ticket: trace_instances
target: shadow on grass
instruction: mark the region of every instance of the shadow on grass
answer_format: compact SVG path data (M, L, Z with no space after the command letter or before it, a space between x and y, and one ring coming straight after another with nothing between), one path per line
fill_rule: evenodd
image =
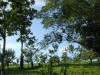
M38 69L42 66L35 66L32 68L24 68L22 71L19 67L15 66L17 67L12 67L6 68L5 72L6 74L7 75L41 75L41 72L37 70L36 72L35 69ZM1 73L1 69L0 71Z
M24 70L12 69L8 69L10 70L6 70L6 75L33 75L35 74L39 75L41 73L39 71L29 70Z

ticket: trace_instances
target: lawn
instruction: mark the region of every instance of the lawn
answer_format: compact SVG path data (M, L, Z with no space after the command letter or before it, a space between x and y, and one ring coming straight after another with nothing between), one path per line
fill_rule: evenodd
M58 65L52 67L54 68L52 68L53 74L51 75L64 75L64 71L66 71L66 75L100 75L100 65L93 65L83 64L85 65L81 64L82 65L78 64L70 64L68 67L68 64L59 64L61 65L56 66ZM8 68L6 68L6 75L50 75L46 73L42 74L42 67L38 67L34 66L36 67L32 69L31 68L29 69L25 67L25 69L24 70L20 70L18 66L11 66ZM43 71L46 72L48 70L47 65L44 69L43 67Z

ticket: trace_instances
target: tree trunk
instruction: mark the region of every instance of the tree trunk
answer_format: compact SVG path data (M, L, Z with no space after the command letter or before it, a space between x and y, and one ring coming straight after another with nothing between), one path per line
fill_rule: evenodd
M97 57L97 61L99 62L100 61Z
M31 68L33 68L33 60L31 63Z
M21 55L20 64L20 68L23 69L24 61L23 50L23 46L22 35L21 36Z
M5 64L4 64L5 52L6 40L6 33L4 31L3 43L3 49L2 53L1 66L1 75L5 75Z
M9 63L7 63L7 67L9 67Z
M49 66L50 71L50 75L52 75L52 67L53 63L54 62L50 61L50 68Z
M39 68L40 67L40 63L38 63Z
M90 59L90 63L92 64L92 59Z

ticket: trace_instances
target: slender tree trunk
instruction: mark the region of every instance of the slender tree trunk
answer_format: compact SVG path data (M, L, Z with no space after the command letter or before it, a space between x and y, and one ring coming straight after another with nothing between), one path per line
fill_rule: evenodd
M40 63L38 63L39 68L40 67Z
M100 58L97 58L97 59L100 64Z
M31 68L33 68L33 60L31 63Z
M50 63L50 69L49 67L50 71L50 75L52 75L52 66L53 64L51 60Z
M23 44L22 37L22 33L21 35L21 55L20 64L20 68L23 69L24 61L23 50Z
M92 64L92 59L90 59L90 63Z
M2 53L1 66L1 75L5 75L5 64L4 64L5 52L6 40L6 32L4 32L3 43L3 49Z

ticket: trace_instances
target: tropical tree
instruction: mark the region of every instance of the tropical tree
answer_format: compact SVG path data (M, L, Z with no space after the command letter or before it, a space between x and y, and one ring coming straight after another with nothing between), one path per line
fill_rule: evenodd
M95 59L96 59L97 55L97 53L93 51L89 51L83 55L82 58L83 59L88 60L89 59L91 64L92 64L92 60Z
M69 62L69 57L68 57L66 52L63 52L62 56L61 57L61 61L65 63L68 62Z
M42 64L42 65L46 63L47 58L47 54L45 54L41 53L40 56L40 61Z
M77 50L78 54L75 55L74 60L76 62L82 62L83 59L81 58L88 52L86 48L79 46L78 46ZM86 60L85 58L84 60Z
M71 55L72 60L74 61L74 57L75 59L78 53L79 55L79 47L80 46L76 47L72 44L71 43L68 47L68 51Z
M1 62L1 58L2 54L0 50L0 64Z
M10 49L6 49L5 52L5 57L4 62L8 67L10 63L14 63L12 62L16 59L15 55L15 51L14 50L9 48ZM1 61L2 58L2 53L0 51L0 63L2 60Z
M60 60L59 56L55 55L49 59L49 62L56 63L58 63L59 65Z
M15 58L15 51L14 50L9 48L9 50L8 48L5 52L5 57L4 62L5 62L8 67L11 62L12 64Z
M62 36L62 41L66 39L67 41L71 42L75 42L81 45L90 50L92 49L98 52L99 54L100 52L100 46L99 48L100 42L100 33L99 28L100 30L100 24L99 26L100 22L99 20L100 18L100 13L99 15L100 11L100 5L99 7L100 1L98 0L72 0L74 1L70 0L46 0L46 4L42 9L40 14L43 19L42 23L43 23L45 28L51 27L52 28L56 29L55 33L56 32L60 32L61 38Z
M12 26L12 21L11 16L12 18L11 11L11 7L9 6L10 4L11 3L7 0L0 0L0 36L3 41L3 47L1 57L2 57L1 60L1 75L5 75L5 69L4 71L5 66L4 62L5 54L6 44L6 40L7 36L9 36L13 35L13 30L11 24Z
M12 4L11 5L12 9L12 13L13 17L12 16L13 22L14 26L15 25L13 28L15 31L16 35L19 35L19 38L17 39L18 43L20 40L21 44L21 53L20 66L22 70L23 68L24 61L23 56L23 45L27 40L31 40L29 36L32 34L30 28L30 27L32 23L32 19L34 18L36 14L36 10L31 6L34 5L34 0L20 0L14 1L16 0L11 0Z
M40 62L42 65L42 70L41 71L43 75L45 73L43 69L43 67L46 71L46 65L45 64L47 60L47 54L43 54L41 51L40 56Z
M19 58L17 58L16 60L17 66L19 63Z
M86 48L82 47L79 46L77 52L78 50L78 54L75 56L74 60L75 58L75 61L81 62L83 60L88 61L89 59L91 64L92 64L92 60L98 58L98 56L97 52L96 52L92 50L87 50Z
M34 43L30 43L26 44L26 49L25 47L24 52L25 60L28 64L31 63L31 68L33 68L33 59L35 55L39 50L36 48L35 47L35 41ZM36 40L34 39L33 39L34 41ZM34 58L34 60L35 60L35 59Z
M73 45L72 44L68 46L68 48L69 52L73 53L75 49Z
M40 54L35 54L35 58L34 56L35 61L38 65L39 67L40 65Z

